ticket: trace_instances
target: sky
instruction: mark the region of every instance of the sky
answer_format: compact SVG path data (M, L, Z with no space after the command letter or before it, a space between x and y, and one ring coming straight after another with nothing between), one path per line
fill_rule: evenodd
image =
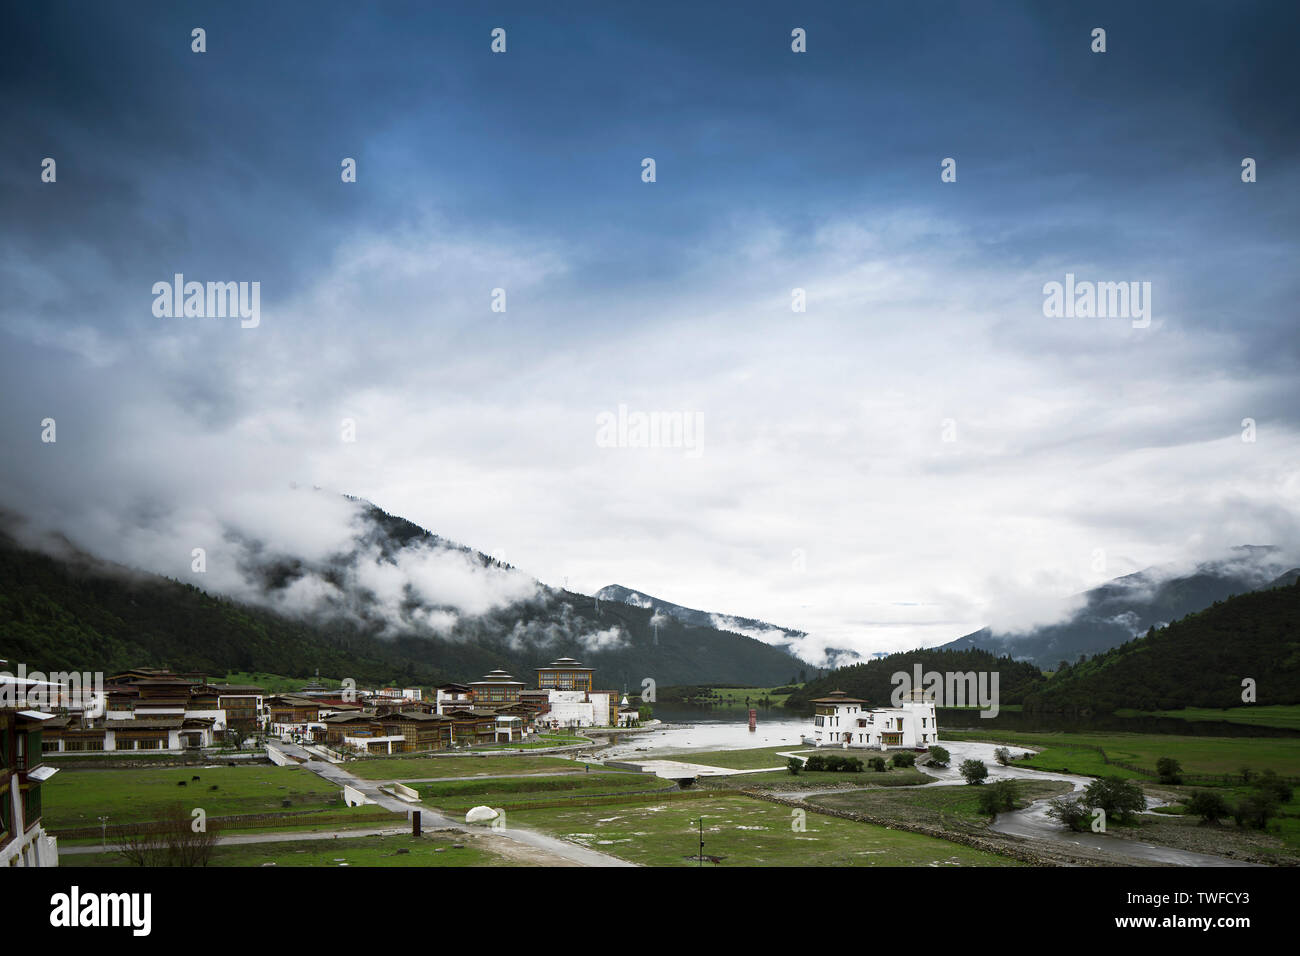
M212 589L240 592L230 541L251 536L282 553L327 553L348 536L349 514L303 489L351 494L515 565L546 583L589 593L614 582L680 604L809 631L811 644L877 652L941 643L988 624L1010 632L1055 619L1069 594L1153 564L1187 564L1244 544L1300 545L1297 120L1296 6L1284 3L673 4L519 4L141 3L120 6L50 3L12 10L0 48L0 507L110 560L185 578L195 546L209 550ZM259 282L259 319L155 315L155 282ZM1045 285L1077 281L1138 283L1148 316L1045 315ZM607 422L623 416L677 415L692 426L673 447L644 447Z

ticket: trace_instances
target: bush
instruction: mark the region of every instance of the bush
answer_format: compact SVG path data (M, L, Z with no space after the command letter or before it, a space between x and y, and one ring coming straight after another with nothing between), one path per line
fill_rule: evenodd
M1293 797L1293 788L1278 776L1276 771L1270 769L1263 772L1255 779L1254 786L1258 789L1273 793L1280 804L1289 803Z
M888 766L884 758L878 756L870 759L869 764L876 772L887 772Z
M1266 828L1269 820L1277 815L1279 807L1277 795L1268 789L1258 789L1239 800L1233 811L1234 820L1239 825L1261 830Z
M790 757L787 761L787 770L792 775L798 775L803 767L803 761L797 757Z
M966 759L959 767L959 771L969 784L974 785L982 784L988 773L987 767L983 761L972 759Z
M1089 828L1089 819L1090 815L1086 807L1079 801L1067 796L1062 796L1049 801L1047 815L1056 819L1070 830L1081 833Z
M811 772L818 772L826 770L826 757L820 754L814 754L807 759L804 765L804 770Z
M1201 817L1203 822L1214 823L1230 815L1232 811L1227 801L1221 794L1210 791L1202 790L1193 793L1186 803L1186 812Z
M1103 777L1095 780L1086 788L1083 802L1087 807L1104 809L1108 819L1129 820L1134 813L1145 809L1146 804L1145 797L1139 784L1135 781L1114 777Z
M1177 785L1181 783L1181 766L1179 761L1171 757L1160 757L1156 763L1156 769L1161 783Z
M996 781L991 785L982 789L979 796L979 804L981 812L989 816L993 816L1000 812L1014 810L1020 798L1020 788L1018 782L1010 778L1004 778Z
M950 753L944 748L937 746L931 746L929 752L932 763L939 766L947 766L951 758Z
M1012 755L1008 748L1004 747L998 747L994 753L996 759L999 764L1003 766L1009 765L1013 759Z
M908 752L901 751L893 754L891 759L894 766L900 768L909 768L915 766L916 760L916 754Z

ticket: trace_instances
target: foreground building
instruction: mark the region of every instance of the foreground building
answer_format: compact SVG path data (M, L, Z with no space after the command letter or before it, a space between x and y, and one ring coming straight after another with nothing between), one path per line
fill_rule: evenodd
M813 700L814 712L812 733L803 737L805 744L883 750L892 749L924 749L937 743L939 739L934 701L925 697L923 692L917 691L898 708L868 708L866 700L850 697L841 690L836 690L827 696Z
M58 771L43 764L42 727L53 715L25 708L26 694L30 687L38 682L0 676L0 867L58 866L57 839L48 835L41 825L41 785Z

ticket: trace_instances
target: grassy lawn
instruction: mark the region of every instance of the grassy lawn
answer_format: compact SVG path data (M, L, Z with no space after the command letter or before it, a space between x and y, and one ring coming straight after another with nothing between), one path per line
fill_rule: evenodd
M930 783L937 778L913 768L898 769L892 768L882 773L868 769L858 773L834 772L802 772L797 775L791 775L785 770L728 777L706 778L705 785L728 789L751 788L774 791L807 790L822 788L862 787L887 788Z
M1192 721L1217 721L1300 730L1300 705L1247 705L1226 709L1194 708L1148 712L1131 710L1116 711L1117 716L1139 716L1152 715L1177 718Z
M1046 749L1026 766L1088 774L1126 774L1121 768L1105 765L1095 750L1090 753L1078 745L1102 746L1111 760L1136 764L1153 771L1159 757L1170 756L1179 760L1186 774L1234 774L1244 766L1257 770L1273 769L1283 776L1300 776L1300 739L1199 737L1176 735L1116 733L1075 733L965 732L949 731L946 735L949 739L990 741Z
M783 745L779 746L737 750L692 752L688 753L675 753L664 759L670 759L730 769L750 770L772 768L784 768L787 762L787 757L777 756L778 752L791 752L805 755L815 752L800 745ZM636 758L627 758L634 762Z
M442 777L468 777L495 774L526 774L562 771L582 771L583 763L559 757L522 755L481 756L462 756L398 758L383 757L350 761L344 766L348 771L364 779L377 780L401 780Z
M396 866L410 867L467 866L491 866L505 861L472 842L458 841L446 834L427 834L417 839L405 834L401 835L265 843L215 847L210 865L217 867L254 867L270 864L281 867ZM99 867L126 866L116 854L88 854L64 857L59 861L62 867ZM454 842L464 842L460 850L453 847Z
M888 790L856 791L810 796L807 801L815 805L894 818L900 821L932 823L948 826L955 823L964 828L982 829L988 819L979 809L979 799L982 788L975 786L946 786L917 790ZM1021 796L1017 807L1026 806L1034 800L1070 792L1071 786L1065 782L1025 780L1018 782Z
M933 838L807 812L803 833L792 828L796 818L791 808L739 796L718 796L700 800L515 811L509 816L512 823L540 830L639 864L662 866L697 865L689 858L698 852L698 822L703 814L705 855L720 857L722 866L877 866L1016 865L1016 861Z
M42 786L43 819L48 830L99 825L98 816L107 815L112 825L157 819L160 811L179 802L187 808L202 808L210 817L303 810L344 811L340 788L301 768L258 765L242 767L196 767L99 770L62 770Z
M617 773L592 773L553 777L471 780L417 784L415 788L426 803L432 806L461 813L476 805L502 806L516 805L527 802L653 790L677 791L675 783L647 774Z

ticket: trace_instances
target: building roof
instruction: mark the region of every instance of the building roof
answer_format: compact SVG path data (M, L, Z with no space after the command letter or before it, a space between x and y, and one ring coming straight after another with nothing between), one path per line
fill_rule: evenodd
M251 685L215 684L211 687L223 695L256 695L265 694L265 689L257 686Z
M866 704L865 700L847 696L842 690L835 690L825 697L811 700L812 703L836 704Z
M482 677L479 681L472 682L471 686L485 685L515 684L522 687L523 683L517 680L511 675L504 671L498 669L490 672Z
M183 719L180 715L172 717L152 717L122 720L107 720L103 723L105 728L111 730L146 730L179 729L183 723Z
M583 664L583 663L572 658L565 657L556 660L542 667L538 667L537 670L549 670L553 669L574 670L593 671L594 669Z

